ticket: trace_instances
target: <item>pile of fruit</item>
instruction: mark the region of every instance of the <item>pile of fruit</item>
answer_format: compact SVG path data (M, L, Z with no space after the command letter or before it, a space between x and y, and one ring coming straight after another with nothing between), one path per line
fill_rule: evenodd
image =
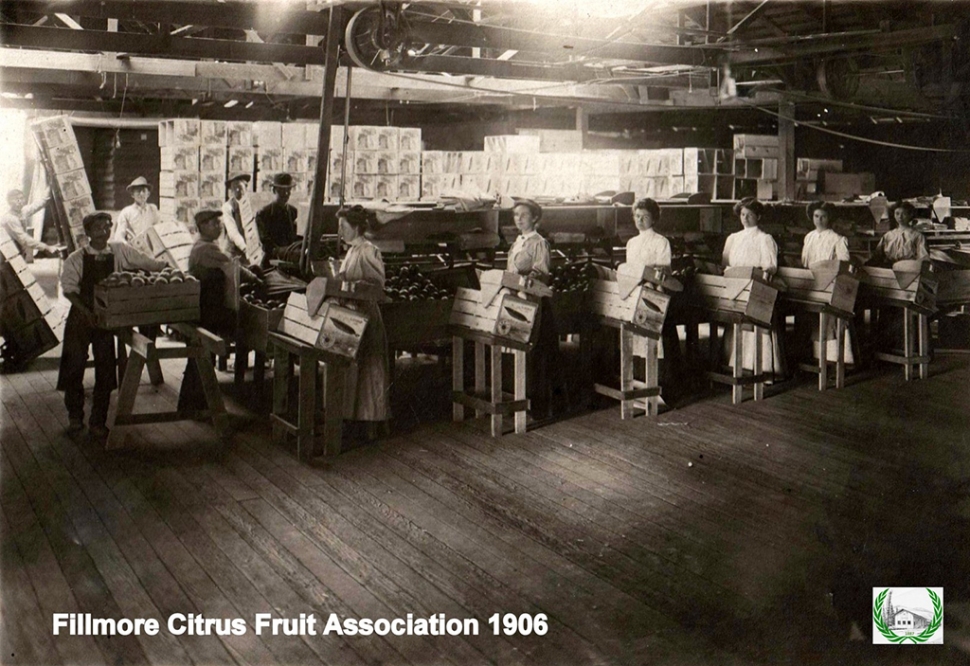
M414 265L405 265L398 267L390 267L386 268L385 292L387 297L392 301L441 300L452 298L454 294L454 290L436 285Z
M240 295L242 299L251 305L268 310L281 309L285 307L290 292L271 295L262 294L256 289L256 285L244 284L240 288Z
M159 272L125 271L117 271L112 273L100 282L99 285L108 288L149 286L198 281L194 276L174 268L167 267Z
M591 287L592 281L598 277L595 267L587 262L579 264L565 264L552 266L552 280L550 286L557 292L570 292L574 291L583 292L588 291Z

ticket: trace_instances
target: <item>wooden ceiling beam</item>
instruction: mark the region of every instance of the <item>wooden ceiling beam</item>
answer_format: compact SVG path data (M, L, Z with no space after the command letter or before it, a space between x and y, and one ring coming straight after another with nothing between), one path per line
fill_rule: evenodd
M244 30L253 29L263 32L305 34L326 34L328 14L297 9L292 5L273 2L234 2L217 4L213 3L181 0L139 0L135 2L128 0L4 0L4 5L10 12L19 11L35 14L49 14L68 11L71 15L78 16L135 20L151 23L176 24L195 24Z

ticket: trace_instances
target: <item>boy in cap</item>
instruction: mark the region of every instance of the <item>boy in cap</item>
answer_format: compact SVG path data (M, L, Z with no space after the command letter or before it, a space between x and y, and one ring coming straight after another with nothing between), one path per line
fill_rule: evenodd
M273 190L276 195L276 200L263 208L256 214L256 222L259 236L267 258L276 258L281 252L301 238L296 234L297 209L288 203L293 185L293 177L287 173L277 173L273 179Z
M158 208L153 204L147 202L152 189L146 178L139 176L126 187L134 202L126 207L119 213L111 240L115 242L131 242L134 237L158 223L161 219Z
M219 247L230 257L244 257L246 252L245 226L248 221L243 219L244 207L247 215L251 215L251 207L242 205L245 200L248 184L252 178L246 173L236 173L226 181L226 185L230 192L230 196L223 206L222 211L223 224L225 230L219 239Z
M103 211L86 216L83 221L84 231L89 238L89 244L75 251L65 260L61 274L62 291L71 304L65 328L57 388L65 392L65 403L70 421L68 432L77 432L83 429L84 407L84 389L83 382L89 347L94 347L95 383L89 429L93 436L103 438L107 436L106 422L111 392L117 387L115 364L114 336L112 331L98 328L95 321L93 297L95 285L114 271L137 270L158 271L165 267L165 263L148 257L126 243L109 241L112 224L111 216Z
M10 209L0 220L4 229L14 241L25 260L29 263L33 261L33 250L56 251L56 248L36 240L25 229L24 222L45 206L50 199L50 191L43 199L26 207L26 197L21 190L16 189L8 191L7 200Z

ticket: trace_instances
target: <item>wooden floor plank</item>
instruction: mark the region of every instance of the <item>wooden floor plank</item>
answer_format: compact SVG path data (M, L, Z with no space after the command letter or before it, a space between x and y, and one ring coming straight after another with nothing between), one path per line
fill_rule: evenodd
M260 456L247 456L248 447L238 447L240 458L227 461L227 465L260 492L261 498L287 518L380 600L395 616L404 617L409 612L426 617L438 612L451 612L454 617L465 617L467 612L445 596L417 571L410 568L401 559L408 544L399 540L387 543L380 538L380 524L368 523L365 529L359 529L341 514L347 498L325 497L313 493ZM461 638L446 637L429 640L439 651L463 663L482 661L483 655ZM327 504L326 499L337 500L334 504Z
M68 515L67 511L53 491L24 443L18 429L8 426L14 423L11 413L4 407L3 411L4 435L2 439L3 456L7 459L22 486L51 546L66 580L78 602L79 610L100 617L125 618L125 613L114 596ZM139 640L132 636L109 637L97 636L95 641L109 663L148 663L148 657Z
M4 618L4 641L1 646L0 661L11 664L28 664L59 663L61 659L52 636L49 626L27 574L26 566L10 533L6 520L0 512L0 589L0 617Z

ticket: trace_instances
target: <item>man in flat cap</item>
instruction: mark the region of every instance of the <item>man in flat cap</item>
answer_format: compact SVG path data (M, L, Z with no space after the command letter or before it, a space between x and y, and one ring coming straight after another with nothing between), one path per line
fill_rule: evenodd
M73 252L64 262L61 274L62 291L71 304L65 328L57 388L65 392L65 404L69 417L68 432L78 432L84 428L84 389L83 382L89 347L93 347L95 367L95 382L89 428L91 435L98 438L106 438L108 433L106 425L110 395L117 385L115 365L114 332L96 327L94 312L94 286L115 271L139 270L160 271L167 263L150 258L126 243L109 241L112 225L111 216L105 212L97 212L84 217L84 232L89 238L89 244Z
M25 194L19 188L7 192L7 201L10 209L0 219L3 228L15 243L24 259L29 263L33 261L33 254L34 250L56 251L55 247L48 245L37 240L25 230L25 221L44 207L50 199L50 193L40 200L27 207Z
M134 202L126 207L119 213L111 240L117 242L130 242L138 235L161 221L161 217L158 208L153 204L147 203L152 188L145 177L139 176L126 187Z
M230 257L245 257L246 251L246 242L245 229L249 221L243 217L252 215L252 211L247 198L247 191L251 176L247 173L240 172L230 176L226 183L230 196L223 206L222 212L224 232L219 239L219 247Z
M263 208L256 214L256 222L259 235L267 258L280 258L287 248L299 240L296 230L297 209L288 203L293 185L293 177L287 173L277 173L273 179L273 190L277 199Z

